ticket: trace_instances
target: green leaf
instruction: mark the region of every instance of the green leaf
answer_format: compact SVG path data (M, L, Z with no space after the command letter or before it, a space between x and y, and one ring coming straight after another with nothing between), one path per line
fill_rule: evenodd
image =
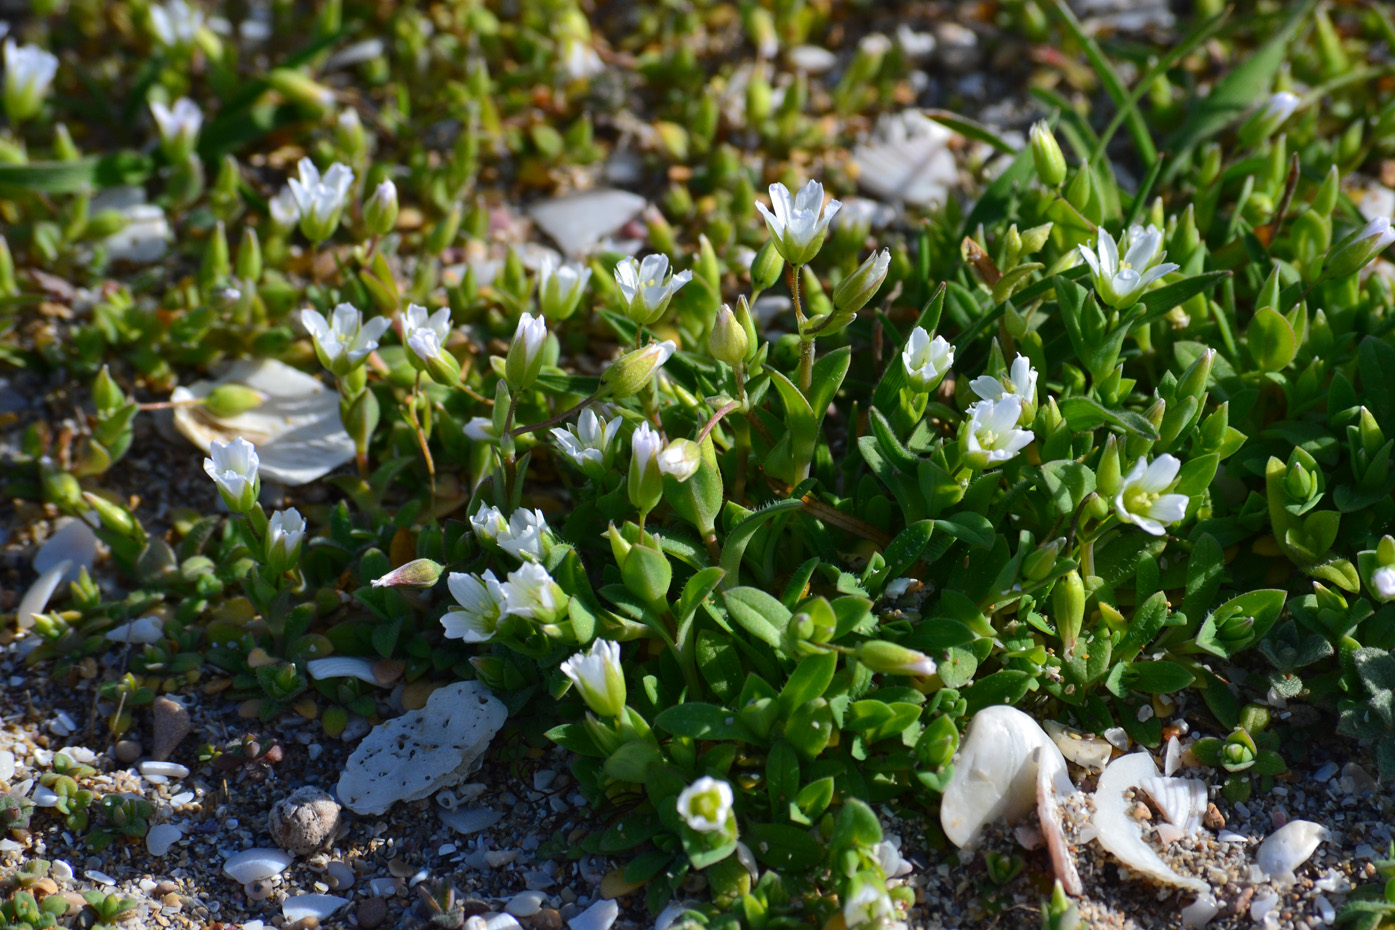
M872 593L879 593L886 583L902 575L911 568L929 543L934 530L936 521L920 520L907 527L898 534L887 547L883 555L886 565L878 575L879 582L871 585Z
M821 422L827 409L832 402L846 375L851 362L852 346L843 346L818 359L813 366L808 402L816 421Z
M1230 271L1214 271L1191 276L1145 293L1140 301L1144 308L1144 313L1133 325L1139 326L1154 322L1160 319L1173 309L1185 303L1198 294L1204 293L1232 275Z
M732 711L717 705L699 702L689 702L668 707L654 718L654 727L675 736L697 739L721 739L751 741L753 737Z
M769 868L780 871L805 871L817 865L823 859L824 847L806 830L785 824L757 823L746 827L744 831L746 842L758 860Z
M1390 375L1395 371L1395 347L1375 336L1367 336L1361 343L1358 350L1358 368L1362 389L1361 400L1374 417L1386 437L1395 436L1395 384Z
M791 617L791 612L775 598L756 588L740 587L723 592L723 601L732 620L737 624L778 651L783 651L782 637Z
M696 660L699 671L713 692L725 702L738 695L745 676L745 670L738 651L727 634L711 630L702 630L696 638Z
M996 529L986 515L972 511L965 511L940 519L933 520L933 524L937 530L971 546L980 549L991 549L997 538Z
M807 656L801 660L780 692L779 701L782 711L788 714L798 707L814 699L822 696L832 680L837 667L838 654L833 652Z
M966 137L986 144L1007 155L1016 155L1018 150L1001 137L990 127L959 114L944 110L934 109L922 110L924 115Z
M785 737L804 759L813 760L826 748L832 737L835 721L828 701L820 697L799 706L788 716L785 727Z
M1261 371L1272 372L1279 371L1291 364L1297 353L1298 341L1291 325L1278 311L1271 307L1264 307L1257 311L1251 321L1247 333L1248 348L1252 358Z
M800 509L803 505L799 499L786 499L772 504L752 513L735 526L728 535L723 545L720 565L725 574L724 581L729 584L736 584L739 580L739 570L746 548L755 532L767 521L780 513Z
M607 774L618 781L633 783L643 783L649 766L662 761L658 748L651 743L644 740L633 740L622 745L611 754L604 764L604 769Z
M1149 644L1165 624L1168 612L1166 596L1163 592L1157 592L1151 596L1141 605L1137 607L1127 629L1114 651L1117 657L1124 661L1130 661L1144 648Z
M1193 674L1180 664L1167 660L1131 662L1121 665L1124 669L1123 682L1127 688L1149 694L1166 694L1173 693L1187 687L1195 680Z
M0 165L0 193L11 195L25 193L68 194L123 185L143 183L153 171L155 162L149 157L133 152L118 152L103 156L90 156L71 161Z
M796 809L807 823L819 818L827 809L833 798L835 785L833 777L823 777L807 784L800 789L794 800L792 814Z
M1072 461L1055 461L1044 464L1041 468L1042 485L1061 515L1073 514L1085 498L1095 490L1096 480L1094 472L1085 465ZM988 533L993 533L991 522L988 527Z
M1133 411L1122 410L1114 411L1108 409L1092 398L1084 397L1069 397L1058 400L1058 408L1071 429L1078 432L1086 432L1106 425L1153 440L1159 438L1156 429L1147 418Z

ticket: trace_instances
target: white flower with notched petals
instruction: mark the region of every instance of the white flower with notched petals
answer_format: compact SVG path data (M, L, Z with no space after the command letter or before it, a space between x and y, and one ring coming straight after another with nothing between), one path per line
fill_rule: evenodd
M268 209L270 217L274 225L283 231L288 231L298 223L300 216L300 210L293 192L290 187L286 186L268 200Z
M877 859L884 875L889 879L901 877L913 871L913 866L901 856L900 851L899 839L893 838L879 842L873 850L873 854Z
M1136 461L1124 479L1114 501L1115 511L1119 519L1136 525L1152 535L1161 536L1165 531L1165 524L1179 522L1185 515L1189 499L1186 495L1166 492L1176 479L1181 465L1180 460L1169 454L1162 454L1149 465L1145 456Z
M475 514L470 519L472 528L476 536L482 543L491 544L497 544L500 534L508 530L508 521L498 508L481 503Z
M841 207L841 201L831 199L825 208L823 187L818 181L810 180L793 198L783 183L770 184L769 191L773 211L757 200L756 207L764 217L771 237L781 255L793 265L804 265L816 256L823 243L828 224Z
M972 405L967 411L969 418L965 425L963 439L965 461L973 467L981 469L990 468L1012 459L1035 438L1031 431L1017 429L1022 411L1022 400L1014 394L1009 394L996 401L981 400Z
M447 638L461 639L466 642L486 642L495 635L499 621L505 612L505 591L492 571L486 570L483 574L449 573L448 587L458 606L443 614L441 621Z
M603 472L611 456L612 447L622 421L619 416L612 417L608 422L590 409L586 409L581 414L576 425L565 428L552 428L551 433L561 451L577 465L589 474L593 471Z
M1030 421L1035 414L1037 396L1036 391L1038 375L1027 357L1018 354L1010 367L1006 382L985 374L970 381L970 389L982 399L994 401L1001 400L1004 396L1014 395L1021 399L1023 404L1023 421Z
M19 45L12 39L6 39L3 46L5 67L3 91L5 112L13 124L30 118L38 113L57 73L59 61L56 56L34 45Z
M204 459L204 470L215 482L222 497L229 509L236 513L244 513L250 510L256 501L259 490L259 457L253 444L238 436L229 442L210 441L209 457Z
M913 329L902 354L903 365L912 388L925 393L932 390L948 372L954 361L955 349L943 337L937 336L932 340L925 328L918 326Z
M669 275L669 259L663 254L650 254L640 262L631 257L623 260L615 267L614 275L623 296L628 317L640 325L650 325L660 318L675 293L693 278L691 270Z
M168 0L168 2L151 6L149 10L151 27L159 44L168 49L181 48L193 43L205 19L202 11L183 0Z
M895 908L886 890L870 882L863 882L853 894L843 904L843 915L845 926L850 928L865 924L876 924L894 920L896 913Z
M558 321L569 318L576 310L592 273L590 268L580 264L559 263L548 253L543 258L538 269L538 303L543 315L550 320Z
M158 129L164 149L172 160L187 158L194 150L203 120L202 110L192 100L180 97L171 108L158 101L151 101L149 107Z
M391 324L387 317L377 317L365 322L359 310L351 304L341 303L335 307L328 319L317 311L308 308L301 311L300 320L314 341L317 354L322 364L336 376L341 376L353 370L378 348L378 341Z
M337 226L354 178L352 170L344 164L336 163L322 175L309 157L300 159L297 166L299 177L289 179L288 184L298 208L301 231L313 242L321 242L330 237Z
M577 653L561 664L561 670L570 680L589 708L598 715L604 717L616 717L623 713L626 699L626 686L620 662L620 648L617 642L596 639L587 653Z
M1150 285L1180 267L1175 263L1161 263L1166 254L1162 249L1163 233L1155 226L1142 227L1136 225L1130 227L1117 242L1103 230L1099 230L1096 251L1086 245L1078 246L1080 255L1090 267L1097 294L1103 302L1116 309L1132 306Z
M1273 94L1265 100L1260 109L1263 118L1274 121L1275 125L1281 124L1289 118L1297 108L1301 100L1299 96L1287 91L1281 91Z
M677 801L678 812L688 827L700 833L712 833L725 830L733 810L734 796L729 783L704 775L693 782L679 794Z
M505 600L505 610L507 614L532 618L542 623L549 623L559 618L566 608L568 597L543 566L535 562L525 562L519 569L509 574L503 585Z
M509 520L507 528L498 534L497 543L501 549L521 561L541 561L550 547L548 538L550 532L544 517L540 510L528 510L520 508L513 513Z

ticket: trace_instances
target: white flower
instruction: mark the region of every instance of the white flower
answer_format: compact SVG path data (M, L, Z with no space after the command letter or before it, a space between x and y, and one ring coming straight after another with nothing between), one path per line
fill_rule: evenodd
M360 311L351 304L341 303L335 307L329 319L313 309L301 310L300 319L314 341L317 354L322 364L338 377L353 370L378 348L378 340L391 324L387 317L377 317L365 322Z
M611 448L622 421L617 415L608 422L588 408L582 412L576 425L565 428L552 428L551 433L561 451L583 470L603 470L610 455Z
M539 509L529 510L519 508L513 513L506 529L500 531L497 537L497 544L506 552L521 561L541 561L549 547L547 536L549 531L545 518Z
M899 839L894 837L880 842L874 847L873 852L878 861L884 875L889 879L896 878L909 874L913 869L912 865L900 855Z
M469 642L485 642L496 634L498 622L505 612L506 600L504 589L492 571L486 570L483 574L449 573L448 584L451 593L459 606L443 615L441 621L447 638L454 638Z
M1372 251L1372 255L1377 254L1395 242L1395 227L1392 227L1389 217L1379 216L1368 222L1361 232L1356 238L1356 242L1365 243Z
M598 639L592 642L589 652L575 654L561 664L561 670L571 681L589 708L598 715L604 717L617 717L624 712L626 696L626 686L620 662L620 648L617 642Z
M781 255L793 265L804 265L817 254L822 245L828 224L841 207L841 201L831 199L825 208L823 187L818 181L810 180L793 198L783 183L772 183L768 189L774 212L757 200L756 207L764 217L771 237Z
M289 179L288 184L299 209L301 230L313 242L321 242L330 237L337 226L354 178L352 169L337 162L322 176L309 157L300 159L298 166L299 177Z
M701 833L711 833L724 830L732 813L734 797L729 783L703 775L679 793L677 800L678 813L690 828Z
M266 541L266 551L268 563L274 572L283 572L294 565L298 557L306 526L304 518L294 507L273 514L268 521Z
M924 392L932 390L950 369L953 363L955 350L943 337L937 336L932 341L927 330L917 325L913 330L902 353L903 364L908 378L915 389Z
M525 312L520 317L505 362L505 378L512 390L519 391L530 387L536 379L543 363L542 350L548 336L546 321L542 315L535 316Z
M497 544L500 534L508 530L508 522L501 511L495 507L481 503L475 514L470 519L472 528L476 536L482 543L491 544Z
M197 104L187 98L180 97L171 108L158 101L151 101L149 107L158 129L163 146L172 159L186 157L193 152L203 120L203 114Z
M298 223L300 216L300 210L293 192L290 187L286 186L268 201L269 214L274 224L284 230L288 230Z
M870 882L863 882L843 905L844 925L850 928L863 924L894 920L895 908L886 890Z
M423 360L438 357L449 334L451 326L451 312L449 307L444 307L431 314L425 308L415 304L409 304L403 315L402 330L403 343L410 347L415 354ZM413 342L413 337L417 337L417 342Z
M566 608L568 597L543 566L535 562L525 562L519 569L509 574L502 587L505 595L505 613L532 618L544 623L551 622L559 617Z
M1395 567L1385 566L1375 570L1372 575L1372 584L1382 603L1395 599Z
M564 263L558 264L551 254L545 254L540 264L538 272L539 291L538 302L543 315L552 320L562 320L571 316L576 309L592 273L590 268L580 264Z
M13 124L37 115L57 73L59 61L56 56L34 45L18 45L12 38L4 41L4 108Z
M968 409L969 418L964 431L965 460L969 464L979 469L989 468L1009 460L1034 440L1034 433L1017 428L1022 412L1022 400L1015 395L1010 394L997 401L980 400Z
M1008 373L1008 380L1004 382L991 376L983 375L970 381L970 388L983 400L996 401L1013 394L1022 400L1023 406L1022 416L1024 421L1030 421L1035 414L1036 404L1036 390L1038 375L1027 357L1019 354L1014 360Z
M1179 266L1173 263L1159 264L1167 253L1161 250L1164 234L1155 226L1141 227L1136 225L1130 227L1121 237L1118 243L1103 230L1098 232L1097 253L1084 245L1078 247L1080 255L1090 267L1096 290L1101 300L1112 307L1123 308L1135 304L1146 288L1167 274L1177 270Z
M491 443L498 443L500 436L491 417L477 416L471 418L462 428L462 432L469 438L473 440Z
M253 444L240 437L225 443L214 440L210 442L210 457L204 459L204 470L215 482L224 501L232 512L245 513L251 509L259 492L259 457Z
M701 448L694 440L680 439L668 444L657 456L657 467L662 474L673 476L680 482L685 482L697 471L701 464Z
M1124 479L1114 501L1116 515L1123 521L1133 523L1152 535L1161 536L1165 533L1164 525L1177 522L1185 516L1189 498L1184 494L1165 493L1175 480L1181 465L1180 460L1169 454L1162 454L1150 465L1144 456L1136 461Z
M1266 120L1272 120L1275 127L1283 123L1289 118L1299 105L1301 98L1291 92L1281 91L1273 94L1265 100L1260 109L1261 117Z
M660 318L675 293L693 278L690 270L669 276L669 261L666 255L652 253L639 262L631 256L618 263L613 273L624 299L628 316L640 325L650 325Z
M185 0L168 0L168 2L150 7L149 11L151 26L160 45L166 48L177 48L191 44L194 40L204 20L202 11L193 7Z

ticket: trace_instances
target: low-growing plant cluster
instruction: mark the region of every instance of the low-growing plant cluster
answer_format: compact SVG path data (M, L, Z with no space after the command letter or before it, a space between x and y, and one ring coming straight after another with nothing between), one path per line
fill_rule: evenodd
M1051 114L1018 141L962 116L936 117L986 154L972 198L883 229L841 200L856 181L838 166L832 116L890 109L910 67L903 52L864 40L828 93L753 72L736 108L676 33L721 26L717 11L636 10L635 75L666 94L652 104L645 166L668 170L636 255L602 249L584 262L502 248L497 262L446 267L499 236L499 175L530 196L615 147L592 113L622 111L579 4L523 3L513 20L471 0L386 12L323 3L304 41L255 66L190 6L133 3L117 31L153 54L137 81L111 79L93 108L153 116L158 152L94 136L89 155L64 125L78 81L36 46L7 41L0 278L6 359L33 370L63 366L92 380L83 425L74 433L33 424L7 489L97 524L122 590L82 573L63 609L34 617L32 660L64 671L109 648L108 631L155 613L162 633L129 653L129 673L102 686L113 736L130 727L132 709L220 669L251 716L299 712L338 737L355 718L378 718L377 686L478 678L505 700L523 732L565 746L598 825L578 851L618 856L655 913L704 879L691 920L713 926L896 925L914 899L875 809L891 804L942 846L934 816L963 728L977 710L1001 703L1157 748L1172 717L1202 701L1220 736L1192 744L1235 802L1270 787L1305 747L1282 741L1273 713L1291 703L1316 706L1395 778L1395 506L1391 227L1356 210L1354 185L1395 152L1395 102L1375 106L1365 79L1389 80L1390 16L1378 7L1259 4L1248 22L1219 11L1134 68L1130 83L1064 4L1004 3L1014 26L1084 58L1083 95L1037 90ZM222 384L196 400L164 401L175 381L243 356L297 364L333 386L352 465L325 480L333 493L265 511L259 439L234 428L268 399L247 384ZM173 402L228 430L208 446L208 514L178 510L163 533L106 487L144 418ZM103 254L123 218L93 207L93 188L142 182L176 227L181 245L153 269L126 275ZM748 4L729 25L750 45L810 41L842 15L838 3ZM22 32L81 49L109 15L75 0L67 24L41 18ZM34 322L60 277L94 286L84 319L62 329ZM383 44L346 87L326 69L331 49L370 34ZM100 839L141 833L150 811L107 797ZM251 737L217 756L228 768L276 761ZM91 808L57 776L70 827ZM364 658L356 673L320 674L330 656ZM1233 58L1213 74L1203 51L1221 38ZM1006 884L1023 862L996 856L988 876ZM438 119L452 127L445 144L415 140ZM1074 911L1059 893L1045 915L1065 927ZM444 885L435 908L447 922L455 907Z

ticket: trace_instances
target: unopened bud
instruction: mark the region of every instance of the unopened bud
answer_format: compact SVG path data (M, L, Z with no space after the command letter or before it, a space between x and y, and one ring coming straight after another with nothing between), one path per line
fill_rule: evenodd
M1044 185L1050 188L1058 188L1064 181L1067 171L1066 161L1050 127L1045 121L1039 121L1032 126L1029 134L1035 168L1039 177Z
M724 304L718 312L713 328L708 340L708 348L714 358L735 368L743 361L750 347L750 343L745 330L729 306Z
M833 304L838 313L850 316L857 313L875 294L886 279L890 262L890 251L884 248L881 252L873 253L850 275L841 282L835 289L832 296Z
M859 645L856 655L858 661L874 673L929 676L935 674L937 669L934 660L922 653L885 640L870 640Z
M1380 216L1370 221L1357 235L1332 248L1324 264L1323 275L1329 279L1341 279L1356 273L1388 247L1395 239L1395 229L1391 225L1388 217Z
M443 571L442 565L430 559L420 558L409 562L372 581L372 587L392 587L429 588L435 585Z
M622 399L633 396L645 387L678 348L672 340L666 340L649 344L643 348L629 351L616 360L603 372L602 379L612 397Z
M750 273L753 288L758 291L766 290L778 282L783 271L784 265L784 259L772 240L767 241L757 253L752 262Z
M395 227L399 212L398 194L394 182L390 180L383 180L376 188L373 194L363 206L364 225L371 234L379 236L385 235Z
M302 72L291 68L274 68L264 78L270 86L290 101L311 111L319 116L324 116L334 104L335 97L332 90L314 80Z
M221 419L231 418L256 407L267 397L260 392L241 384L224 384L213 389L203 400L203 405L212 416Z
M1271 95L1241 127L1239 131L1239 136L1243 144L1253 146L1270 137L1289 118L1299 105L1300 99L1297 95L1287 92L1279 92Z

